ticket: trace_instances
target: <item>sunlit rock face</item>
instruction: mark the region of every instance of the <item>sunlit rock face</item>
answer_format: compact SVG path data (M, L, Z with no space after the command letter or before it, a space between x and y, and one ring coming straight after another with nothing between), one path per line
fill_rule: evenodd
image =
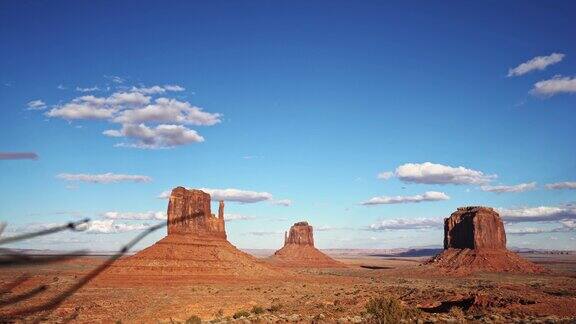
M203 237L211 237L226 238L224 215L224 204L221 200L219 207L218 218L211 213L211 198L209 194L202 191L193 189L189 190L182 187L177 187L172 190L169 200L168 211L168 235L181 234L198 236Z
M506 236L503 223L498 213L491 208L487 207L482 207L472 206L458 208L456 212L452 213L450 217L445 219L444 230L444 248L466 249L506 249Z
M431 264L441 271L450 273L463 274L469 274L475 272L504 272L527 273L541 273L547 270L521 257L517 254L506 249L506 237L504 225L498 213L489 207L470 206L459 208L444 221L444 251L431 259L425 264Z
M285 245L290 244L307 245L314 246L313 229L308 223L304 221L305 222L299 222L294 224L290 229L287 236L285 236Z

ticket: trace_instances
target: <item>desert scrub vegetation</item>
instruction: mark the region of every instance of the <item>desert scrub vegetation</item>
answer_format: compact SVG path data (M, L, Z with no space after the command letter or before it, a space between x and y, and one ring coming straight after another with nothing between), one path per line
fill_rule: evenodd
M248 311L244 310L241 310L234 313L232 317L235 319L240 319L238 318L246 317L250 316L250 313Z
M366 305L365 313L371 318L370 322L381 324L398 323L403 320L412 321L420 315L419 310L403 306L400 300L392 297L378 297L370 299Z
M252 313L257 315L261 314L265 312L264 308L260 306L253 306L252 310L251 311Z
M185 322L185 324L201 324L202 321L201 318L195 315L191 315Z

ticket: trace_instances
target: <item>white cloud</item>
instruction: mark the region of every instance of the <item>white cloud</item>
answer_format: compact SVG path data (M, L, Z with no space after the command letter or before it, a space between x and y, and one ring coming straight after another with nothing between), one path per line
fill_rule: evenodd
M192 143L203 142L204 138L195 131L180 125L159 125L153 128L147 126L143 124L136 125L130 124L121 126L123 127L119 130L107 130L103 132L104 135L112 137L126 137L135 140L135 143L123 143L117 144L117 146L124 147L129 147L150 149L167 148L171 148L175 146Z
M394 173L390 171L384 171L386 172L382 172L377 175L377 179L386 180L391 179L389 178L393 177Z
M131 91L146 94L161 94L166 92L167 91L180 92L185 90L186 89L178 85L167 85L163 86L153 85L155 86L147 87L133 87L132 86Z
M108 79L115 83L120 84L124 83L125 81L125 79L121 77L112 75L104 75L104 78Z
M211 126L221 122L220 118L222 114L204 112L201 108L192 106L187 102L182 102L175 99L161 98L157 98L155 103L139 109L126 110L122 112L114 120L114 122L125 124L133 124L145 122L162 122L184 124L188 124L200 126Z
M559 182L555 183L547 184L544 186L548 189L553 190L558 190L569 189L573 190L576 189L576 182Z
M56 117L68 120L89 119L111 119L119 110L148 104L151 98L140 93L132 92L117 92L108 97L96 97L92 95L79 97L74 99L70 102L52 109L45 114L49 117Z
M89 92L100 91L100 88L98 86L94 86L92 87L88 87L84 88L80 87L76 87L76 89L75 90L79 92Z
M291 206L292 202L290 199L276 199L278 200L273 200L272 203L273 204L275 205L288 207Z
M105 219L126 220L166 220L167 216L165 212L158 211L156 212L152 211L144 212L126 212L108 211L110 212L105 212L100 215Z
M362 203L364 205L394 204L405 203L417 203L427 201L438 201L447 200L451 198L443 192L429 191L421 195L407 196L388 196L374 197Z
M480 171L465 168L461 166L457 167L453 167L440 164L436 164L429 162L423 163L410 163L404 164L398 167L395 172L396 177L405 182L429 184L486 184L497 176L494 175L486 175Z
M507 229L505 234L514 235L524 235L535 234L548 233L551 231L548 229L530 227L526 227L528 228L511 229Z
M170 197L171 193L171 191L167 191L169 190L165 191L164 191L160 193L157 197L159 199L168 199Z
M54 107L45 113L46 116L68 120L80 120L84 119L103 120L121 125L119 129L104 130L103 135L114 137L126 137L133 140L128 142L114 144L118 147L129 147L146 149L167 148L194 143L204 142L204 138L195 131L183 125L208 126L216 125L221 122L221 114L208 112L187 102L164 97L152 99L154 95L170 92L184 91L185 89L178 85L166 85L162 86L124 88L125 90L112 93L108 96L99 97L92 95L81 96L63 104ZM94 90L94 88L78 89L80 91Z
M116 174L112 173L98 174L79 174L61 173L56 176L57 178L62 179L68 181L76 181L94 183L99 183L103 184L123 182L136 182L140 183L152 181L152 178L147 176L139 175Z
M27 109L30 110L42 110L46 108L47 107L45 103L41 100L34 100L27 103Z
M499 185L495 186L489 185L481 186L481 190L484 191L498 193L515 193L528 191L533 190L536 188L536 182L532 182L530 183L523 183L515 185Z
M199 189L211 195L212 200L219 201L219 200L240 202L243 203L253 203L272 200L273 198L272 194L265 192L259 192L243 190L230 188L226 189L217 189L201 188Z
M185 89L185 88L178 85L164 85L164 89L168 91L179 92L184 91Z
M252 220L256 218L256 217L244 215L236 214L231 214L225 213L224 216L225 220L228 221L237 221L248 220Z
M415 219L392 219L382 220L369 226L369 230L393 230L416 229L441 228L444 223L443 219L437 218L417 218Z
M149 227L147 224L136 224L118 223L112 219L106 220L94 220L84 225L79 226L79 228L90 234L112 234L143 230Z
M510 209L501 208L497 209L502 218L507 222L528 222L551 221L556 221L568 219L576 219L576 207L569 206L565 207L560 207L541 206L537 207L526 207Z
M519 76L526 74L532 71L539 70L544 70L549 66L559 62L563 59L565 55L561 53L552 53L551 55L545 56L538 56L517 66L517 67L509 69L508 77Z
M538 95L551 96L562 93L576 93L576 78L567 77L563 77L559 75L555 75L552 79L540 81L536 83L531 91L532 94Z
M219 189L199 188L199 190L203 191L211 195L211 199L214 201L220 201L220 200L237 202L244 203L255 203L265 201L270 201L273 203L278 201L273 200L273 195L267 192L260 192L228 188L230 189ZM171 191L162 191L156 198L163 199L167 199L170 197ZM286 202L290 200L286 199L281 201Z
M277 231L254 231L252 232L248 232L247 234L255 236L260 236L277 235L282 234L285 232Z
M562 220L560 223L566 228L572 230L576 229L576 220L571 219L569 220Z

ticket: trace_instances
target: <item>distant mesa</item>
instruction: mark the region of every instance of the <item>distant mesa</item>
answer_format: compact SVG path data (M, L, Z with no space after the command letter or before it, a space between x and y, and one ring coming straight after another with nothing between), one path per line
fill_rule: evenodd
M275 265L286 267L295 267L326 268L345 267L345 265L331 258L314 247L313 228L306 221L296 223L290 228L289 232L285 232L284 239L284 246L275 252L268 260Z
M462 273L481 272L504 272L527 273L536 273L545 272L543 268L506 249L506 236L503 222L498 213L489 207L476 206L460 207L444 221L444 251L431 259L428 263L448 272Z
M252 256L237 249L227 240L224 216L224 202L220 201L217 216L211 213L211 198L209 194L199 190L188 190L182 187L178 187L172 190L169 200L167 216L167 236L149 247L132 256L128 257L117 262L110 268L104 276L105 280L126 283L153 281L158 279L204 281L223 280L230 278L236 281L240 278L252 279L279 275L281 271L266 263L259 260Z

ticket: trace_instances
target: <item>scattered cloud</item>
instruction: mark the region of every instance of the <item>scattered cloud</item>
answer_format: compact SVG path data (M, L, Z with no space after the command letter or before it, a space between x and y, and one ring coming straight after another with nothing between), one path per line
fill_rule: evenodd
M398 167L395 172L396 177L405 182L413 183L432 184L454 184L458 185L465 184L485 184L497 177L494 175L486 175L480 171L465 168L461 166L457 167L453 167L440 164L436 164L429 162L423 163L410 163L404 164Z
M88 87L84 88L80 87L76 87L75 90L79 92L91 92L100 91L100 88L98 86L94 86L92 87Z
M135 92L139 92L145 94L162 94L168 91L176 92L180 92L185 90L186 89L178 85L170 85L162 86L154 85L156 86L146 87L133 87L132 86L131 91Z
M551 96L562 93L576 93L576 78L567 77L563 77L559 75L555 75L552 79L540 81L536 83L531 91L532 94L536 95Z
M283 206L287 207L291 206L292 202L290 199L276 199L278 200L273 200L272 203L274 205Z
M61 90L65 90L68 88L62 84L59 84L57 87L57 89Z
M105 78L115 83L120 84L121 84L125 82L125 79L121 77L112 75L104 75L104 79Z
M506 230L506 234L511 235L525 235L534 234L549 233L550 229L529 227L525 228L513 229L508 229Z
M55 176L60 179L67 181L74 181L105 184L123 182L134 182L141 183L148 182L152 181L152 178L147 176L139 175L116 174L112 173L98 174L78 174L62 173Z
M562 190L567 189L572 190L576 190L576 182L559 182L555 183L547 184L544 186L548 189L553 190Z
M165 212L158 211L156 212L152 211L144 212L125 212L109 211L101 214L102 217L106 219L123 220L166 220L167 216Z
M390 171L384 171L386 172L382 172L377 175L377 179L386 180L387 180L394 176L394 173Z
M117 92L107 97L97 97L92 95L82 96L74 99L70 102L56 107L47 112L45 116L52 117L56 117L68 120L93 119L109 119L114 117L117 112L123 109L138 107L149 103L151 98L137 92Z
M148 149L170 148L181 145L198 142L203 142L204 138L195 131L180 125L166 125L162 124L152 128L142 124L136 125L128 124L122 126L121 130L107 130L103 132L104 135L112 137L126 137L134 140L134 143L119 143L115 146L122 147L128 147Z
M418 203L428 201L438 201L447 200L451 198L443 192L429 191L421 195L407 196L388 196L374 197L362 203L364 205L372 205L389 204L412 203Z
M249 220L253 220L257 218L253 216L251 216L243 215L231 213L232 214L226 213L224 215L225 220L228 221L236 221Z
M507 222L536 222L557 221L571 219L576 219L576 207L570 206L562 207L541 206L537 207L526 207L510 209L499 208L497 210L503 219Z
M264 201L269 201L273 199L272 193L264 192L259 192L244 190L230 188L226 189L219 189L201 188L199 189L211 195L212 200L219 201L219 200L240 202L241 203L254 203Z
M549 66L561 62L565 56L564 54L560 53L552 53L551 55L545 56L539 56L535 57L530 60L523 63L514 68L509 69L508 73L508 77L520 76L536 70L545 70Z
M114 122L125 124L133 124L145 122L163 122L185 124L200 126L211 126L221 122L220 118L222 114L204 112L201 108L192 106L187 102L183 102L175 99L161 98L157 98L154 103L139 109L134 109L122 111L114 120Z
M44 101L40 100L32 100L27 103L27 110L42 110L47 108L46 104Z
M414 219L392 219L382 220L369 226L369 230L379 231L382 230L397 230L416 229L420 229L439 228L443 227L444 223L443 219L439 218L416 218Z
M144 230L150 226L147 224L137 224L119 223L112 219L108 219L104 220L95 220L91 221L86 224L79 227L81 229L86 233L91 234L114 234L135 231Z
M260 192L230 188L226 189L197 188L200 190L210 194L213 201L218 201L222 200L231 202L250 203L256 203L264 201L268 201L275 205L288 206L291 204L291 200L287 199L274 200L273 195L267 192ZM170 197L171 191L167 190L160 193L156 198L163 199L167 199ZM193 189L192 187L187 189Z
M31 152L0 152L0 160L38 160L39 156L35 153Z
M532 182L530 183L523 183L515 185L496 185L498 186L487 185L481 186L481 190L484 191L498 193L516 193L528 191L533 190L536 188L536 182Z
M128 147L146 149L171 148L176 146L203 142L204 138L195 131L184 125L203 126L212 126L221 122L222 114L206 112L201 108L192 105L188 102L166 97L155 98L156 95L166 95L170 92L178 92L186 90L178 85L156 85L149 87L131 87L121 86L116 89L123 89L106 96L84 95L53 107L44 114L48 117L65 119L69 121L80 120L104 120L114 124L119 124L119 128L106 130L102 134L112 137L125 137L130 141L114 144L118 147ZM97 87L87 88L76 87L76 90L83 92L95 91L101 89Z
M277 235L282 234L285 232L277 231L254 231L252 232L248 232L247 234L255 236L262 236Z

